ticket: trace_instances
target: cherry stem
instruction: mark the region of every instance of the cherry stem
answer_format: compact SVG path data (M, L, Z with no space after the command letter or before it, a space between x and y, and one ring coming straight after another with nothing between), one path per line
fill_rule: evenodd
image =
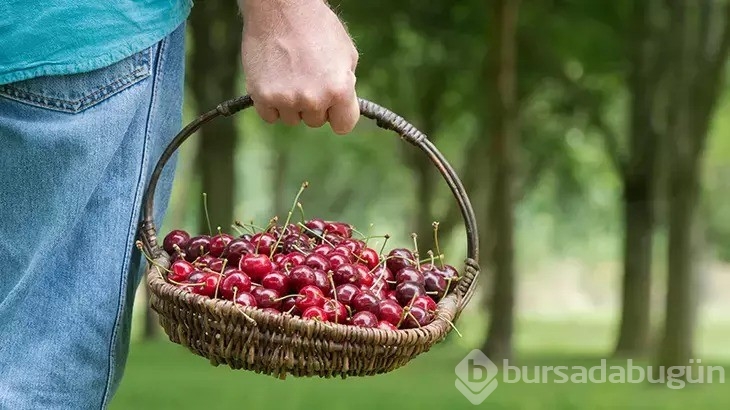
M416 261L416 265L419 271L420 271L420 264L418 247L417 240L417 235L416 233L412 233L411 235L413 239L414 245L414 256Z
M324 236L318 234L314 231L309 228L305 225L301 223L298 223L298 227L299 226L304 229L311 233L326 243L334 248L335 246L330 242L325 239Z
M430 258L430 262L432 266L435 266L434 262L434 254L432 250L430 250L429 249L428 254Z
M438 232L439 222L435 221L432 224L432 225L434 229L434 241L436 249L437 254L439 255L439 259L442 270L444 267L444 263L442 255L440 249L438 238Z
M300 212L301 218L301 222L305 222L306 220L303 208L301 203L300 202L296 202L298 203L296 204Z
M440 314L440 313L436 316L441 319L442 319L448 323L461 339L463 336L461 333L452 322Z
M299 294L292 294L288 295L282 296L278 298L272 298L272 302L276 302L280 301L293 297L304 297L303 295Z
M219 275L216 285L216 287L214 295L214 299L217 299L220 285L221 281L222 283L223 272L227 263L227 259L223 259L223 262L222 267L220 272L218 272L212 271Z
M383 253L388 240L390 237L390 235L385 233L384 238L385 239L380 251L380 252L381 257Z
M137 247L140 251L151 264L159 268L161 268L168 273L172 271L168 269L159 264L150 258L152 257L146 253L143 246L142 242L138 240L137 242L136 240L136 245Z
M238 227L232 224L231 227L232 229L236 231L239 236L243 235L243 232L239 229L238 228Z
M332 286L334 298L335 301L339 301L338 300L336 292L336 287L333 279L333 275L332 271L328 271L328 273L327 273L330 284Z
M304 181L301 186L295 197L294 202L289 212L288 212L286 220L284 224L284 230L288 226L297 203L299 203L299 199L302 193L308 186L308 182ZM284 235L278 235L277 241L271 250L269 257L273 257L273 255L281 240Z
M212 235L212 232L209 215L208 211L207 200L207 193L203 192L203 202L206 219L209 231L209 235L213 236Z
M367 236L358 230L354 227L351 227L352 232L356 233L362 237L362 239L366 239L369 237ZM371 225L372 227L372 224Z

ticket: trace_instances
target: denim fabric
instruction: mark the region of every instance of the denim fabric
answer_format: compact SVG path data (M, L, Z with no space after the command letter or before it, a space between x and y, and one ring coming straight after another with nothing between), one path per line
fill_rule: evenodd
M127 355L133 298L141 277L142 257L134 247L140 215L143 190L159 156L181 127L184 63L184 24L152 47L105 68L86 73L61 76L41 77L0 86L0 291L0 409L99 409L107 406L120 381ZM166 168L157 190L156 221L161 221L168 202L174 169L174 159Z

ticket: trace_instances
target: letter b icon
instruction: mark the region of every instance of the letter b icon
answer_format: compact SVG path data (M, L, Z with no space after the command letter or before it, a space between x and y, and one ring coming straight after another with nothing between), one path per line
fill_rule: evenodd
M495 390L498 385L496 378L498 370L495 364L491 361L479 349L474 349L456 366L455 371L457 378L455 382L455 386L472 404L477 405L481 403Z

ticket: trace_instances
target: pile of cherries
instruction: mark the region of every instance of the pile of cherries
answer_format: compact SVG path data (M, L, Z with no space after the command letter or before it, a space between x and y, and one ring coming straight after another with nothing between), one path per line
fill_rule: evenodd
M397 248L384 255L367 246L367 242L353 237L353 227L347 223L311 219L301 223L282 226L274 224L265 229L242 234L237 237L227 234L191 236L183 230L172 230L164 239L163 248L171 257L171 264L166 273L167 281L189 292L211 298L230 300L238 305L254 307L275 314L289 314L312 320L391 330L415 328L429 324L437 316L437 302L456 286L459 274L453 266L435 262L433 258L422 263L418 260L418 253L405 248Z

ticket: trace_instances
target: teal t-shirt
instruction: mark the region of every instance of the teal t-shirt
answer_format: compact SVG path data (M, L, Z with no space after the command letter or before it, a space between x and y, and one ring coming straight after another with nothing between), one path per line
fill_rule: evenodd
M0 85L44 75L72 74L101 68L150 47L170 33L186 19L192 6L192 0L0 0Z

